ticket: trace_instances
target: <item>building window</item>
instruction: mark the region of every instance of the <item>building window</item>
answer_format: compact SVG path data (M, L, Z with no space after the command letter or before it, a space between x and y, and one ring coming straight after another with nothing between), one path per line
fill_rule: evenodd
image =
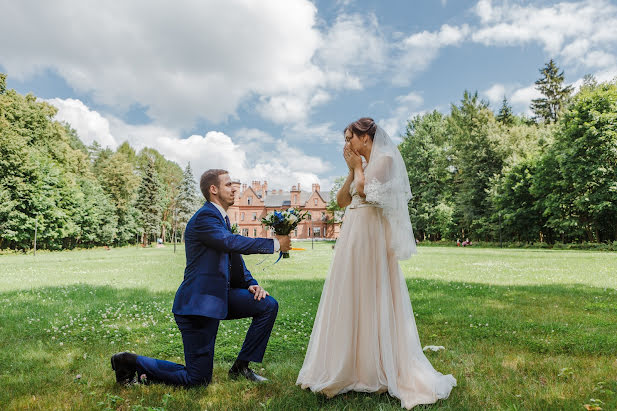
M313 237L321 237L321 231L320 227L314 227L313 230Z
M247 199L247 204L250 205L252 204L252 196L248 196Z
M318 200L316 197L314 200L314 205L317 206L318 204Z
M253 230L253 237L257 237L257 230L255 227Z
M312 216L311 212L308 212L307 215L307 220L310 221L312 220Z
M257 220L257 214L258 213L254 212L252 214L252 219L253 221Z
M244 221L245 214L243 211L241 214L241 221Z
M296 229L298 228L294 229L294 237L297 237L298 235L298 229Z
M248 237L249 232L248 228L244 228L246 229L242 229L242 235Z

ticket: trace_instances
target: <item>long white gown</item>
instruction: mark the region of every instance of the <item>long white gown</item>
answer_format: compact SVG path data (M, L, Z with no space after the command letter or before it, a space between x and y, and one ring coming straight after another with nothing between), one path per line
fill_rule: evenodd
M448 397L452 388L456 385L456 379L451 375L443 375L435 370L424 354L419 338L407 287L397 259L388 240L390 227L383 215L382 209L365 202L357 193L353 182L351 187L352 201L347 208L343 225L335 250L335 254L323 290L303 366L295 384L330 397L349 391L372 392L387 392L401 400L402 407L409 409L419 404L429 404Z

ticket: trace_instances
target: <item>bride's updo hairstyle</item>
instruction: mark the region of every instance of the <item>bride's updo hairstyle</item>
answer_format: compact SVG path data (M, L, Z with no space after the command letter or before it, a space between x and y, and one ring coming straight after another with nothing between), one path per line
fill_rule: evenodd
M344 130L344 134L349 129L355 136L360 136L368 134L373 142L377 128L376 124L372 118L364 117L354 122L350 123Z

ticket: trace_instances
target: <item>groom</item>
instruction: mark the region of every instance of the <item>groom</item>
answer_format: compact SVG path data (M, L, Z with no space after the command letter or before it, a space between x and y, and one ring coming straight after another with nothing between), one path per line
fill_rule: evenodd
M111 357L112 368L115 372L117 383L131 382L136 372L139 377L145 374L147 380L182 386L206 385L210 383L212 376L215 341L220 320L252 317L253 319L240 352L229 372L231 378L243 377L253 381L263 381L267 380L249 369L249 361L261 362L278 312L278 303L258 284L244 264L242 254L267 254L290 249L290 236L279 236L275 239L251 238L232 234L226 210L234 203L235 189L226 170L212 169L203 173L200 182L200 188L207 201L193 216L187 224L185 233L186 266L183 281L176 294L172 310L182 335L186 366L125 352L116 354Z

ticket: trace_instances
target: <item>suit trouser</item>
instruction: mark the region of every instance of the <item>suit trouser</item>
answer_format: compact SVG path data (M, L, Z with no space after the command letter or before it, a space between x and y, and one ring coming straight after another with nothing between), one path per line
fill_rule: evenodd
M212 377L214 350L216 337L220 320L208 317L198 316L174 315L183 340L186 366L167 361L141 356L137 356L137 371L139 376L145 374L148 380L167 384L189 386L209 383ZM254 299L254 295L246 289L231 288L229 292L228 307L228 315L225 319L236 319L250 317L254 318L245 337L242 348L238 356L239 360L255 362L261 362L278 312L278 302L270 296L258 301Z

